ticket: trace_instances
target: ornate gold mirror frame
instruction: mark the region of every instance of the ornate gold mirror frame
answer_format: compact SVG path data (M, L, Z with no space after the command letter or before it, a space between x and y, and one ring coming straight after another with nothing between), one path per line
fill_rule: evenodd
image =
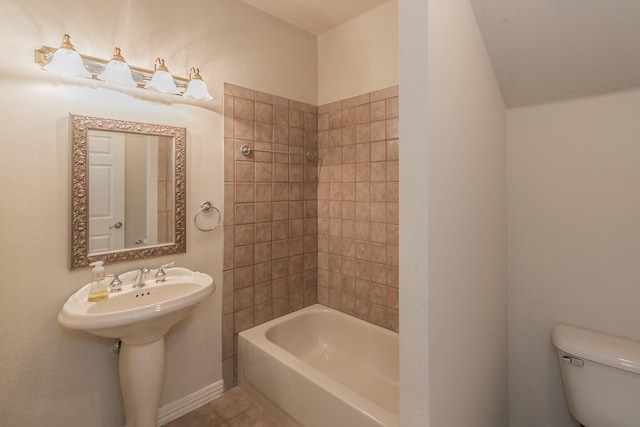
M139 259L186 252L186 128L75 115L70 115L70 125L72 144L72 196L71 219L71 253L70 268L74 269L86 266L95 261L102 260L107 264L116 262ZM105 131L170 137L173 141L174 183L175 200L173 205L175 210L174 215L175 222L173 242L151 246L145 246L101 253L89 253L89 168L88 139L89 131L94 129Z

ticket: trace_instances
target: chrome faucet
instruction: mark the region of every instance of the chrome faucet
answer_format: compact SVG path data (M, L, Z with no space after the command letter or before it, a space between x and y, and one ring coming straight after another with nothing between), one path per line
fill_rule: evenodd
M150 271L148 267L143 267L137 271L133 286L135 288L140 288L144 286L145 285L146 275Z
M120 276L116 274L110 282L109 291L109 292L113 293L122 291L122 282L119 277Z
M175 261L170 263L166 264L159 267L155 275L155 282L157 283L164 282L166 279L166 273L164 270L167 268L173 267L175 265Z

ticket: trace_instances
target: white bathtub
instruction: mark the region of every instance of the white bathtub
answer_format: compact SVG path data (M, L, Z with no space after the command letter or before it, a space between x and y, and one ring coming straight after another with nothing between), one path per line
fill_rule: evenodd
M399 393L398 334L335 310L316 304L240 333L238 339L238 364L239 386L273 415L283 427L295 426L312 427L399 427Z

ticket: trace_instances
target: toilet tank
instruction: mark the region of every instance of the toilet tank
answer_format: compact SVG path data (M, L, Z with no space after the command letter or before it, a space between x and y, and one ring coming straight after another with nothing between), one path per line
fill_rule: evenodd
M575 419L585 427L640 427L640 342L625 339L563 324L556 324L552 331L552 340L557 352L562 381L569 410Z

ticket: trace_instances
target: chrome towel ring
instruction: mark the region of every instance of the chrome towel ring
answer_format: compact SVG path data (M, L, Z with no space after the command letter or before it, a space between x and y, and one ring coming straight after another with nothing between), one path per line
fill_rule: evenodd
M221 221L221 213L219 209L213 206L212 202L208 201L203 201L201 204L199 209L195 215L194 219L194 223L196 227L200 230L205 232L214 230L218 227ZM198 218L201 213L209 213L213 211L217 212L218 218L214 226L209 228L205 228L201 227L198 223Z

